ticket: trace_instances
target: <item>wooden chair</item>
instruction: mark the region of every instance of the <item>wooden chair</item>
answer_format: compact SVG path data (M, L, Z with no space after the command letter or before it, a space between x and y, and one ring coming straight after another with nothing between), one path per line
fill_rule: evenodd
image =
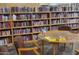
M79 55L79 49L75 49L75 51L76 55Z
M27 54L28 51L32 51L33 52L37 55L41 54L38 52L39 48L38 42L34 40L30 41L25 41L21 39L23 38L19 36L14 39L16 39L15 42L16 49L19 55L23 54L20 52L26 52ZM32 47L27 47L31 44L35 45Z

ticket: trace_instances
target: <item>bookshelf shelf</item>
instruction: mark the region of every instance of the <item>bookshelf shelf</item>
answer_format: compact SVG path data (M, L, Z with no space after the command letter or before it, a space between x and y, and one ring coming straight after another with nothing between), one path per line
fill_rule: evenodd
M12 28L0 28L0 30L10 30Z
M0 38L5 37L11 37L13 35L7 35L3 36L0 36Z
M11 20L6 20L8 21L0 21L1 22L11 22Z
M13 22L17 22L26 21L32 21L29 19L25 20L13 20Z
M16 36L25 35L29 35L33 33L25 33L23 34L15 34L12 36Z
M33 26L22 26L20 27L13 27L13 29L17 29L26 28L31 28Z
M13 7L15 8L10 7L10 10L6 12L0 11L0 26L1 24L0 29L0 31L4 31L2 32L9 30L10 30L11 33L9 34L12 34L7 36L3 35L1 37L1 32L0 34L0 38L6 38L8 37L9 38L10 36L13 42L11 43L14 43L14 38L17 36L23 36L21 37L26 38L26 42L33 42L35 39L37 42L38 34L42 32L41 29L43 29L47 31L53 30L54 29L58 29L59 26L63 25L70 26L73 30L75 29L79 29L79 6L78 9L73 7L72 6L73 10L71 10L71 8L67 6L67 8L65 5L66 10L62 8L64 7L62 6L58 7L60 6L58 4L55 9L53 6L49 6L49 7L47 6L43 7L45 6L40 6L32 8L33 7L26 8L28 7L19 7L21 8L17 7ZM11 25L10 27L8 26L7 27L5 23L8 23L9 22L11 23L8 25ZM5 34L4 32L3 34ZM78 10L75 10L76 9Z
M10 14L10 12L6 12L2 13L0 11L0 14Z
M50 11L44 11L42 12L14 12L11 14L27 14L38 13L50 13Z

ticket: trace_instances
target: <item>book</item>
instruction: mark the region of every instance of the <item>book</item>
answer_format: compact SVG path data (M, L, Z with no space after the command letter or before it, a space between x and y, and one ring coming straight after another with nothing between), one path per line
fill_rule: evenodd
M3 24L3 28L11 28L11 22L6 22L4 23Z
M2 7L1 9L0 7L0 12L3 13L10 12L10 8L6 7Z
M32 32L31 31L31 29L29 28L27 29L14 29L13 33L16 34L24 34Z
M10 43L12 43L8 40L11 38L0 38L0 46L6 45Z
M0 31L0 36L7 36L11 35L11 31L9 30L4 31L6 30L2 31Z
M35 7L27 7L23 6L25 7L11 7L11 11L14 12L34 12L35 11Z
M41 20L39 21L35 21L31 22L33 23L33 26L44 25L48 24L48 20L42 20L44 21Z
M26 26L31 26L31 22L27 21L29 22L14 22L14 27Z
M38 9L38 11L50 11L50 6L48 5L41 5Z
M42 29L46 31L50 30L49 29L49 27L35 27L37 28L33 28L33 32L42 32Z

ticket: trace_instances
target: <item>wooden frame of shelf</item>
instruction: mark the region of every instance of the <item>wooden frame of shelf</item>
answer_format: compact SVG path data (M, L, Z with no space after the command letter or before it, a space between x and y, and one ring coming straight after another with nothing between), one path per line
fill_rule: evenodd
M38 27L49 27L49 30L51 30L51 27L57 25L70 24L76 24L74 23L67 23L55 24L51 24L51 20L58 19L70 19L79 18L79 17L53 17L52 19L51 14L54 13L72 13L79 12L79 11L46 11L32 12L11 12L11 9L9 13L0 13L1 14L10 14L10 18L11 16L10 20L6 21L0 21L1 22L6 22L10 21L11 23L11 28L0 28L0 30L6 30L10 29L12 33L12 35L9 35L12 37L12 41L14 44L14 36L28 35L32 35L32 39L34 34L38 34L42 32L33 32L33 28ZM22 20L24 19L17 20L13 20L12 15L15 14L35 14L33 13L40 14L49 14L49 17L45 18L40 18L34 19L30 19ZM21 29L22 28L30 28L31 30L31 32L30 33L18 34L13 34L13 30L16 29ZM14 22L27 22L30 21L31 22L31 26L24 26L18 27L20 26L16 27L12 26L14 25ZM39 21L40 20L48 20L50 22L48 24L44 25L40 25L34 26L32 23L32 21ZM0 36L3 37L9 37L7 36ZM77 28L72 28L75 29L79 29ZM79 23L78 21L77 23Z

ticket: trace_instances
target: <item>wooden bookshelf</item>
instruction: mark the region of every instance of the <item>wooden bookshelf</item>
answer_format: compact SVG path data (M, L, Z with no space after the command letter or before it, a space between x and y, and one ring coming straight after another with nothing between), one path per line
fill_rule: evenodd
M39 10L35 11L31 11L25 12L27 11L23 12L18 12L20 11L16 12L17 11L13 12L12 11L11 9L10 12L1 13L0 11L1 16L2 15L6 14L10 16L10 20L6 20L4 21L5 20L0 21L0 23L11 22L11 28L0 28L1 31L6 30L10 30L11 31L11 35L8 36L7 35L5 36L0 36L0 38L3 37L9 37L10 36L12 39L12 43L14 43L14 37L17 36L27 36L27 35L31 37L32 39L31 38L32 41L36 39L33 39L34 34L35 35L37 35L42 32L38 30L35 32L32 30L36 29L34 30L39 29L41 30L41 28L46 28L48 32L49 31L53 29L50 29L54 26L58 26L70 24L79 24L79 22L75 22L65 23L62 22L58 23L52 23L52 20L58 20L63 19L61 20L67 19L65 20L70 19L70 20L73 19L79 19L79 16L73 16L75 17L70 16L66 17L52 17L52 14L57 13L79 13L79 11L49 11L51 10L47 11L37 11ZM24 32L27 28L29 30L26 30L30 32L28 33L24 33L14 34L14 30L17 30L17 28L20 33L20 28L22 30L23 28ZM16 24L14 23L21 23L21 25L17 26L13 26ZM18 18L15 20L13 20L13 15L14 15ZM71 29L79 29L78 27L74 28ZM18 19L19 16L24 16L22 17ZM22 22L26 22L25 24L22 24ZM32 15L30 18L29 15ZM27 16L28 16L28 18L24 17ZM43 25L44 22L46 23L44 24ZM26 23L27 23L29 24L27 25ZM35 16L38 15L37 17ZM34 24L32 23L35 22ZM48 21L46 22L44 21ZM35 18L32 18L33 17Z

